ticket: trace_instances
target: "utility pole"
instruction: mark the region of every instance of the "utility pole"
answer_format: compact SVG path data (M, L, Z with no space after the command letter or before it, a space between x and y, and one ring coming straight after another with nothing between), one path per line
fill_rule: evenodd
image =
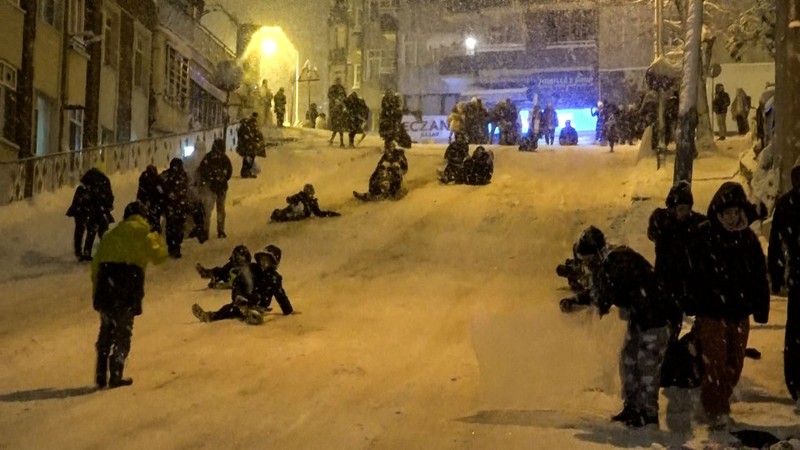
M657 91L658 97L657 122L652 138L657 140L656 150L657 170L661 167L662 161L666 155L666 141L665 118L665 95L663 87L659 87ZM656 59L663 57L664 53L663 44L663 31L664 27L663 10L664 9L663 0L656 0L655 5L656 36L655 45L655 49Z
M697 102L698 98L698 85L701 77L702 63L701 45L702 39L703 11L703 0L689 0L685 29L685 46L683 58L683 77L681 85L681 91L679 112L680 134L677 144L677 149L674 170L673 182L686 181L691 182L692 178L694 153L696 153L696 130L698 122Z

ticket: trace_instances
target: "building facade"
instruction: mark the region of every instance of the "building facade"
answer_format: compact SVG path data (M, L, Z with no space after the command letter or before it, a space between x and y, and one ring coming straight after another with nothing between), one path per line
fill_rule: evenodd
M33 155L41 156L67 150L78 150L87 146L139 140L155 135L183 132L193 128L217 126L223 122L225 94L214 86L212 78L214 68L221 60L234 60L234 54L197 21L205 6L201 0L168 0L159 2L126 0L0 0L0 17L4 18L0 32L0 160L16 160L20 149L14 134L17 127L18 81L23 74L22 54L24 30L25 6L35 2L36 12L35 42L33 48L33 95L31 113L33 120ZM87 133L95 125L96 133Z

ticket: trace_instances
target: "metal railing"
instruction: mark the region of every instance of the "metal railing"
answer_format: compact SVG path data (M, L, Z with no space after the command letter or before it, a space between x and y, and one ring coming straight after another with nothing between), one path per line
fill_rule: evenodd
M172 158L183 156L185 148L190 146L205 145L207 152L215 139L222 136L223 131L221 127L186 133L156 137L132 142L106 145L84 150L59 153L7 162L0 162L0 206L26 199L25 192L26 185L32 185L32 197L64 187L77 185L82 174L92 167L100 167L107 175L134 170L143 171L146 166L152 164L159 168L166 168ZM233 124L228 127L226 139L226 148L230 151L235 148L238 124Z
M169 2L160 2L159 9L159 22L178 36L188 41L197 53L204 56L213 67L223 61L230 61L235 59L235 52L224 44L220 39L204 26L175 5Z

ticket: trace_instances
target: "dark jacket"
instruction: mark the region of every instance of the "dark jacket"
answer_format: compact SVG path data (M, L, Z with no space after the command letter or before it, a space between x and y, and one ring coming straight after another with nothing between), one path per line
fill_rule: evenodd
M145 205L148 211L148 217L158 217L163 213L165 202L165 196L163 182L155 167L151 165L146 168L141 174L139 178L136 199Z
M601 314L608 312L611 305L626 309L629 313L628 321L630 325L644 330L666 326L675 315L676 305L667 297L660 296L661 289L653 268L645 258L633 250L624 246L619 246L609 251L600 267L593 275L592 297L599 307Z
M213 192L218 195L227 191L228 187L228 182L232 175L232 165L230 160L224 152L218 151L211 151L205 155L198 168L198 173L201 185L207 186Z
M165 214L172 217L181 216L185 216L188 212L188 176L182 165L175 164L161 174L166 202L165 203Z
M561 129L559 136L559 145L578 145L578 136L577 132L575 128L571 126L566 126Z
M279 115L285 113L287 100L282 88L275 94L273 99L274 103L274 109L275 113Z
M237 131L238 144L236 150L238 155L245 157L253 157L257 156L264 145L264 139L262 134L258 127L257 120L253 116L242 120Z
M728 93L724 91L716 91L712 103L712 109L715 114L726 114L730 105L730 98Z
M309 217L313 214L319 217L327 217L339 214L332 211L324 211L319 208L318 199L313 196L301 191L293 195L289 196L286 200L288 204L303 204L303 214L305 218Z
M103 221L110 223L115 222L110 212L113 210L114 198L109 178L98 169L92 168L87 171L81 178L80 183L74 195L72 203L66 214L66 216L80 218L97 222Z
M710 203L707 215L709 219L700 226L700 240L706 244L697 253L703 256L698 269L702 271L698 276L703 280L698 297L697 316L741 320L752 314L757 323L767 323L769 314L769 291L765 258L759 241L755 233L746 226L750 222L745 218L741 219L746 223L742 230L732 231L725 229L716 215L729 207L736 206L746 209L748 204L743 188L738 183L726 182L719 189Z
M787 269L788 267L788 279L792 281L789 286L796 287L800 284L800 192L793 190L778 198L773 215L768 250L768 264L771 283L773 292L778 292L786 283Z
M274 267L261 268L259 265L254 271L254 293L257 300L256 305L263 308L269 307L273 296L281 308L283 314L287 315L293 313L293 308L282 285L282 277Z
M493 152L482 147L478 147L473 153L473 155L464 161L464 173L465 183L469 185L485 185L490 183L493 173Z
M698 284L703 281L698 278L697 266L700 256L695 253L702 245L700 231L700 225L707 220L704 215L692 211L687 219L680 221L666 208L657 208L650 216L647 236L655 245L655 272L663 285L666 295L672 296L674 301L680 306L682 312L688 315L694 315L696 311Z

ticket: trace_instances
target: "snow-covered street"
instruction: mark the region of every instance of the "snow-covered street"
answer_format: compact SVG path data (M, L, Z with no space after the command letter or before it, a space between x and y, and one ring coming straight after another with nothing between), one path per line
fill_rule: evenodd
M595 312L560 313L557 301L569 294L565 280L556 276L555 266L571 255L572 241L591 223L602 229L611 243L627 244L653 261L653 247L645 235L649 214L662 204L672 182L672 162L657 172L655 158L638 158L639 147L618 146L612 154L604 146L543 147L533 154L495 145L495 173L490 186L440 185L435 170L443 165L444 145L416 145L408 151L407 197L397 202L365 203L352 198L352 190L363 191L381 152L380 141L371 135L357 150L327 146L327 135L308 132L298 141L270 151L258 179L233 178L228 196L227 239L212 239L201 245L194 240L184 242L183 258L148 268L143 314L136 319L126 374L134 378L132 387L94 392L93 377L98 316L92 308L89 266L75 261L71 247L73 221L64 215L74 192L68 189L0 208L0 362L0 448L119 448L273 448L277 449L370 448L534 448L538 449L701 446L708 431L698 424L690 437L669 433L662 417L667 400L661 397L661 430L630 430L608 419L621 408L617 363L625 324L612 313L600 319ZM275 310L260 327L233 320L201 324L189 311L193 302L212 310L230 302L229 291L208 289L193 265L221 265L240 242L254 252L271 243L284 249L280 268L287 294L300 314L283 317ZM753 325L749 345L763 352L762 360L747 359L731 416L741 427L762 429L781 437L800 436L800 425L783 382L783 336L787 299L773 296L769 325ZM695 209L703 213L719 184L735 177L746 139L734 137L694 162ZM341 212L343 216L290 223L268 223L269 214L306 183L313 183L322 208ZM123 207L135 197L138 172L111 177L116 198L114 216L121 221ZM242 159L230 152L236 175Z

